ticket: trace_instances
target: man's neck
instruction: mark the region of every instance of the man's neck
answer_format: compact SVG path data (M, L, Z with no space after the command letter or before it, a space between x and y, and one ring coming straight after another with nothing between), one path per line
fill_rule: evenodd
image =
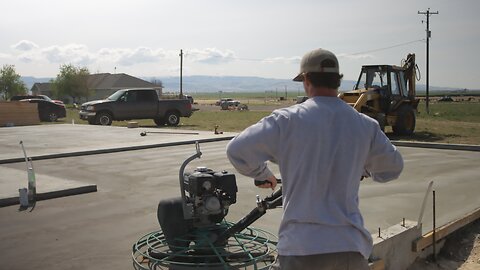
M312 90L309 96L312 97L318 96L331 97L337 97L338 93L338 90L336 89L321 87L317 87L319 88L312 88Z

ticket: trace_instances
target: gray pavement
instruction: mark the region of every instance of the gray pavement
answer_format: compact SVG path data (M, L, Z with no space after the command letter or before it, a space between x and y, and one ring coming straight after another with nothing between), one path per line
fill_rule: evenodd
M203 142L230 139L234 133L216 134L206 131L190 131L162 128L136 128L114 127L110 126L104 127L86 125L62 124L60 125L43 125L5 128L0 128L0 164L23 162L24 158L23 152L19 142L23 142L28 156L35 160L98 154L161 147L172 145L188 144L197 140ZM37 175L37 199L46 199L97 191L96 185L91 183L83 183L63 178L51 177L47 175ZM9 169L0 167L0 207L14 204L18 204L19 189L27 186L26 170ZM147 135L141 137L142 132Z
M59 158L34 161L35 169L38 175L97 185L98 192L38 202L33 212L18 212L18 206L0 208L0 260L4 269L131 269L131 247L140 237L159 228L156 218L156 207L160 199L179 196L178 170L182 162L196 151L194 145L190 143L180 146L168 146L141 150ZM429 180L434 180L437 199L437 225L442 225L480 206L480 187L478 163L480 152L399 147L405 161L405 171L398 180L385 184L375 183L368 179L363 181L360 190L360 206L363 213L366 226L373 234L379 227L383 229L399 222L404 218L416 221ZM79 149L93 149L88 140L81 140L83 136L101 138L106 136L110 139L94 147L110 148L114 145L133 145L129 140L141 140L139 133L142 129L110 128L94 126L78 126L67 128L68 132L62 134L61 126L34 126L35 133L26 128L22 131L27 150L43 156L42 149L51 153L50 148L44 148L41 144L54 145L64 142L64 147L56 150L75 151ZM236 174L239 190L237 203L231 207L227 219L234 222L247 214L255 205L255 195L267 196L271 191L254 188L252 180ZM225 156L226 141L201 143L202 158L194 161L187 167L187 171L197 166L206 166L216 170L227 170L235 172ZM281 217L281 209L269 211L254 226L276 233ZM13 129L0 129L0 153L9 148L21 152L17 137L9 134ZM0 179L4 179L2 172L14 170L24 172L25 163L0 164ZM432 218L431 195L425 212L424 231L431 230ZM145 138L159 145L163 142L171 142L175 139L167 133ZM4 135L16 141L6 148ZM192 138L176 135L188 142ZM41 141L35 134L44 134ZM278 174L278 168L272 166L273 171ZM36 149L30 150L30 145L36 145ZM209 137L218 138L211 132Z

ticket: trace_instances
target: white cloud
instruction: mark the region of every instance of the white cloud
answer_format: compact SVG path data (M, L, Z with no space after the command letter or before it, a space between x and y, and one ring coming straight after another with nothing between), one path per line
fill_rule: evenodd
M167 50L160 48L152 48L143 46L135 48L102 48L97 51L90 51L86 45L82 44L53 45L45 48L41 48L32 41L22 40L11 46L17 53L12 55L0 54L0 58L14 57L19 61L26 63L37 62L47 62L53 64L63 64L67 63L86 66L102 63L110 63L119 66L133 66L138 64L153 63L158 63L164 60L174 60L179 59L179 51L175 50ZM209 64L220 64L229 62L236 59L234 51L229 50L222 50L215 48L207 48L205 49L194 49L184 52L184 56L193 62Z
M69 44L64 46L59 46L57 45L48 47L42 50L42 54L52 63L70 63L74 64L87 65L93 63L95 56L91 53L90 53L86 45L80 44Z
M28 40L22 40L17 43L11 46L11 48L21 51L29 51L40 48L39 47L39 46L33 42Z
M161 49L154 50L150 48L144 47L140 47L133 50L127 49L123 49L118 52L119 57L117 61L120 65L128 66L143 63L149 63L156 62L163 58L165 55L164 51Z
M216 48L207 48L202 50L198 49L194 49L190 50L185 53L185 57L191 59L195 62L198 62L208 64L217 64L226 63L236 59L234 51L228 50L222 51Z
M22 62L26 63L30 63L34 61L39 59L38 53L26 52L27 53L23 53L17 56L17 59L21 61Z
M120 65L127 66L131 66L136 64L147 63L152 63L157 62L166 57L168 53L161 49L153 49L145 47L139 47L135 49L123 48L103 48L99 50L97 54L98 60L103 61L112 62Z

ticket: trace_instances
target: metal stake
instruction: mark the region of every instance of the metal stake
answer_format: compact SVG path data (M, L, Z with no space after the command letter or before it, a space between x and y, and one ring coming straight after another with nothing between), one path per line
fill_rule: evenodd
M422 205L419 217L417 223L417 229L419 229L422 223L423 216L426 205L427 199L431 189L432 189L433 183L433 181L432 180L429 184L429 185L425 194L425 196Z
M435 190L433 190L433 236L433 259L435 263L436 261L436 213L435 196Z

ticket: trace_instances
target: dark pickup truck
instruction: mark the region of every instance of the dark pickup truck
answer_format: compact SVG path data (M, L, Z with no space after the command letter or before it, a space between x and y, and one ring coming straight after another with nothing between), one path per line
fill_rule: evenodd
M155 89L124 89L117 91L104 100L99 100L87 102L81 105L81 110L79 113L81 119L88 120L89 124L111 125L113 120L151 119L159 126L167 125L172 126L178 126L181 117L190 117L192 114L192 107L191 102L187 99L160 99Z

